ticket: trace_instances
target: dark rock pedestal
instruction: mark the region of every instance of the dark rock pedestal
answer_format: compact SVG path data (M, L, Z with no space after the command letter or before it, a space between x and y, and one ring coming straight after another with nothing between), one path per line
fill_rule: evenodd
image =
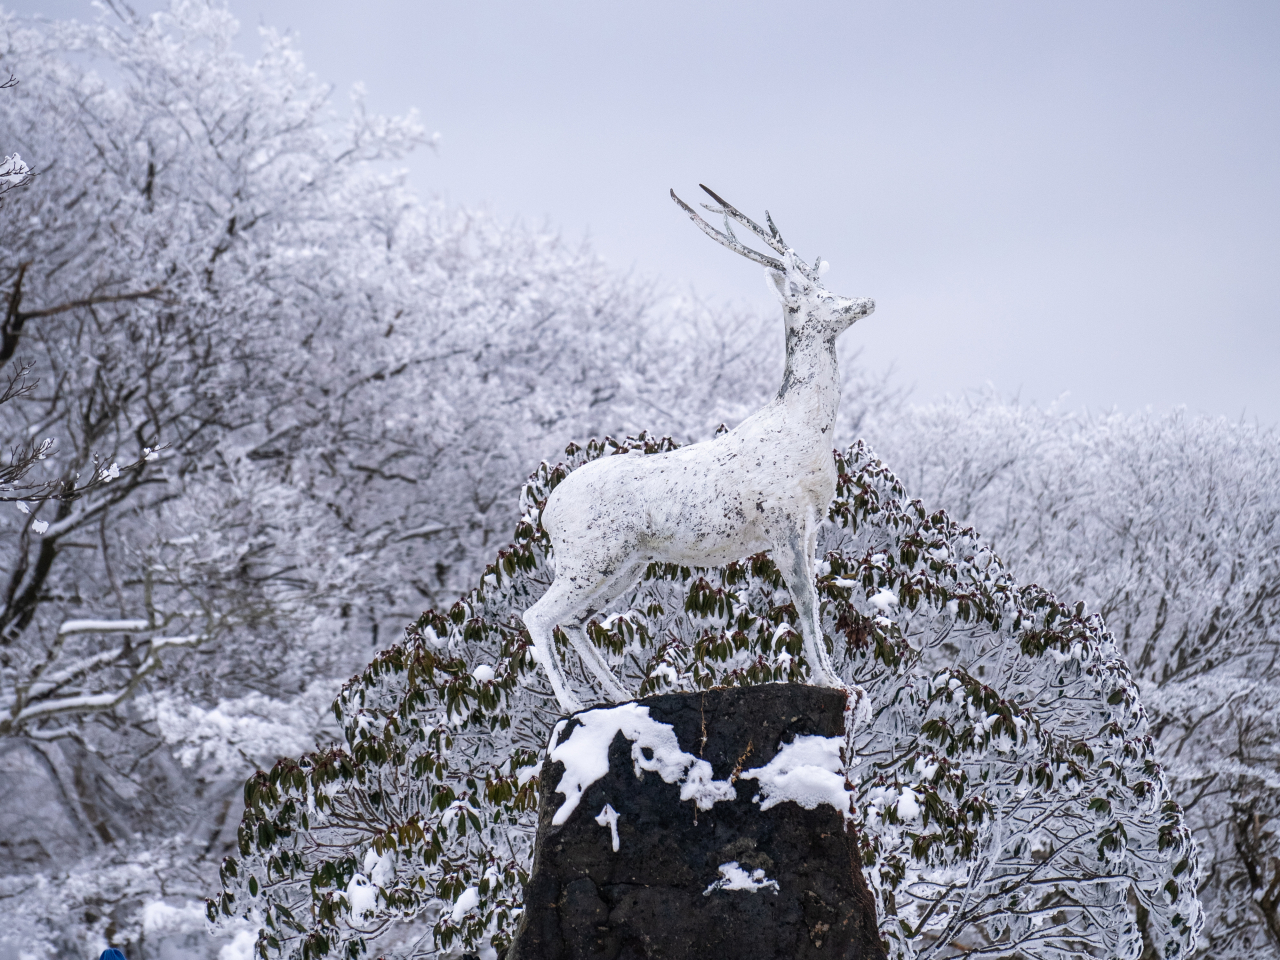
M735 776L736 800L724 799L705 811L680 800L680 785L668 783L655 771L636 776L631 742L619 731L608 747L609 772L586 788L576 809L559 827L551 822L566 797L556 791L566 767L549 760L544 768L535 858L519 931L504 960L798 960L883 958L873 901L862 874L855 836L838 810L825 804L808 811L792 800L761 810L759 782ZM841 692L792 683L644 698L651 719L673 727L681 750L710 762L717 781L765 765L798 736L843 737L845 695ZM736 862L742 875L777 884L750 889L725 889L723 865ZM610 826L597 820L608 804L617 814L618 852L614 852ZM572 719L557 740L562 743L574 732Z

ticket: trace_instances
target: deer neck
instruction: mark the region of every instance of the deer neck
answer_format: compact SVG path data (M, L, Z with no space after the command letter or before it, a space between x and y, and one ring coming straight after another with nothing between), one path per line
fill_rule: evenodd
M787 327L786 364L783 382L773 404L786 410L790 417L824 434L830 434L834 426L840 398L838 367L834 336L823 336L821 332L797 327Z

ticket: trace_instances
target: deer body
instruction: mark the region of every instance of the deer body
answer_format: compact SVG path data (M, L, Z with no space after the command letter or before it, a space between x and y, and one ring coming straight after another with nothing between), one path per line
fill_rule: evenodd
M814 556L818 527L834 495L836 482L832 435L840 397L835 337L875 308L871 301L834 298L817 284L816 275L783 246L784 262L769 258L770 278L783 303L787 338L787 368L779 393L767 406L721 437L663 454L614 456L592 461L566 477L548 498L541 520L551 539L556 563L555 579L548 592L522 615L562 708L571 713L581 708L555 655L551 634L557 625L569 626L568 636L579 656L614 700L629 699L597 648L577 627L635 583L653 560L691 566L718 566L769 549L795 603L807 661L817 684L841 687L821 638L814 575ZM717 197L723 213L755 226ZM685 207L704 230L723 237Z

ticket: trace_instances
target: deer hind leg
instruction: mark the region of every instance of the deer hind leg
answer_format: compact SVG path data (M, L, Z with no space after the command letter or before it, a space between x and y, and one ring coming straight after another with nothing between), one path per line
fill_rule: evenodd
M828 687L845 688L844 684L835 671L820 629L819 608L814 575L814 550L816 546L816 524L805 524L808 529L792 531L782 536L772 547L773 556L795 605L804 643L805 656L810 666L812 679L815 684Z
M620 683L597 646L588 637L582 624L578 622L567 636L580 658L602 685L609 699L613 702L621 702L633 698Z
M571 708L556 683L566 684L562 666L556 658L550 636L556 625L569 627L566 634L582 662L600 682L609 698L616 702L630 699L631 695L619 682L600 651L582 629L582 624L597 610L619 595L638 579L646 561L638 559L623 564L612 573L592 583L585 576L572 580L568 570L558 571L555 581L541 599L523 615L541 659L560 674L557 678L548 668L548 674L562 707L571 712L581 709L581 705ZM547 651L538 642L539 631L546 638Z
M586 589L584 595L576 605L573 613L564 622L572 623L575 628L568 636L579 656L601 683L609 697L615 702L632 699L632 695L621 685L599 649L588 637L583 626L588 619L634 584L640 577L647 563L647 559L633 556L593 586Z

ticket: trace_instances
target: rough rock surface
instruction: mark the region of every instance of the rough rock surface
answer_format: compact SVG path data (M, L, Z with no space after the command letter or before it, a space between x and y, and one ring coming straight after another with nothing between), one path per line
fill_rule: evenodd
M535 857L521 927L504 960L710 960L797 960L883 958L873 901L861 872L855 836L837 810L827 804L808 811L790 800L762 812L755 780L735 779L736 800L719 802L707 811L680 800L680 788L650 771L636 778L629 741L619 732L609 747L609 772L587 788L578 807L562 826L551 823L565 796L555 791L565 767L549 761L544 769ZM836 690L794 684L770 685L658 696L641 700L653 719L673 727L682 750L709 761L718 781L769 762L783 745L802 735L843 737L845 695ZM748 876L759 870L778 885L755 889L708 889L723 877L720 866L733 862ZM606 804L616 810L619 851L614 853L610 828L596 821ZM573 733L571 720L559 742Z

